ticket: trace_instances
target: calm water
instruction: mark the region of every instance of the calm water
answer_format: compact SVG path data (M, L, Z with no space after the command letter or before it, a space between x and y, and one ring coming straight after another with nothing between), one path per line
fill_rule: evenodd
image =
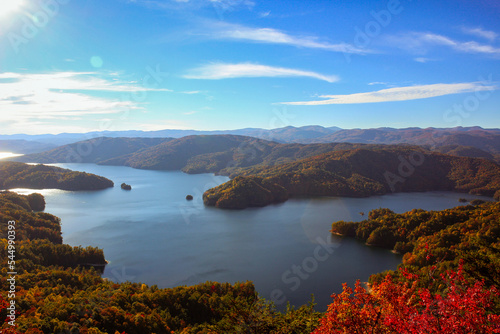
M374 208L387 207L397 212L403 212L416 208L436 210L457 206L460 194L438 192L424 193L396 194L361 199L345 198L295 199L279 205L239 211L229 211L206 207L202 203L201 196L204 190L226 181L227 177L217 177L210 174L190 175L178 172L138 170L126 167L102 166L90 164L58 164L57 166L94 173L110 178L115 182L115 188L93 192L70 192L55 190L43 190L47 203L46 211L61 217L64 242L71 245L96 246L102 248L108 261L104 276L116 282L133 281L167 287L195 284L209 280L227 282L252 280L261 296L276 300L279 304L285 300L297 305L308 302L313 292L320 309L325 309L333 292L340 292L343 281L353 285L356 279L367 280L370 274L397 267L402 258L386 250L368 247L354 240L332 237L328 231L333 221L341 220L358 221L362 219L359 212L367 213ZM132 185L132 191L123 191L119 185L123 182ZM194 201L185 201L186 194L194 195Z

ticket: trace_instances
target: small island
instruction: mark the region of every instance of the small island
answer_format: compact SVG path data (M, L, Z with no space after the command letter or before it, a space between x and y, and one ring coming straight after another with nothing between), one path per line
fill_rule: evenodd
M193 196L191 195L187 195L186 198L186 200L191 201L189 200L193 200Z
M121 185L121 189L126 190L130 190L132 189L131 185L125 184L127 183L122 183Z

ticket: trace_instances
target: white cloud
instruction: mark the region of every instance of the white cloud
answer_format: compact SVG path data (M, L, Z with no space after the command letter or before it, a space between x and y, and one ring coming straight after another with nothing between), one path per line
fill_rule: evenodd
M340 79L334 75L325 75L314 72L295 69L268 66L250 63L240 63L236 64L220 63L212 63L194 69L182 77L189 79L211 79L211 80L232 78L251 77L309 77L330 82L334 82Z
M372 92L348 94L346 95L320 95L327 100L298 102L284 102L280 104L293 105L318 105L341 104L350 104L373 103L385 102L402 101L422 99L446 95L479 91L490 90L495 90L499 88L492 85L485 85L479 82L468 83L442 84L444 83L425 85L413 86L390 88Z
M150 8L162 10L195 10L206 7L212 7L216 10L228 11L238 9L239 7L248 8L252 8L256 5L253 1L247 0L130 0L127 2L141 5Z
M416 57L418 58L414 58L414 59L416 62L425 63L430 61L434 61L434 59L423 57Z
M179 93L191 95L195 94L199 94L203 93L200 91L196 91L197 90L193 91L183 91Z
M255 6L255 2L248 0L208 0L207 3L209 3L224 10L228 10L236 7L243 6L250 8L254 7Z
M125 99L111 98L102 96L111 93L128 93L152 91L169 91L165 89L152 89L140 86L135 83L124 82L111 78L105 79L92 72L55 72L51 73L34 74L14 73L0 73L0 116L0 122L5 122L9 124L33 124L45 120L78 120L85 116L112 114L131 109L141 109L140 105L131 99Z
M226 39L248 41L260 43L281 44L304 48L322 49L323 50L337 52L362 54L373 53L370 50L359 48L347 43L332 43L321 41L316 37L307 36L303 37L296 37L276 29L268 28L253 28L235 24L231 24L222 22L212 24L212 29L216 29L212 34L214 38L221 39Z
M413 32L411 33L388 37L388 40L391 44L403 49L409 49L418 53L426 53L430 47L437 46L443 46L448 47L460 52L471 53L478 53L499 56L500 54L500 48L492 45L479 43L475 41L469 41L463 42L454 40L448 37L439 34L418 32Z
M368 83L368 85L387 85L387 83L385 82L372 82Z
M484 30L483 28L478 27L476 28L464 27L463 26L462 31L467 34L472 35L493 41L498 37L497 33L493 31Z

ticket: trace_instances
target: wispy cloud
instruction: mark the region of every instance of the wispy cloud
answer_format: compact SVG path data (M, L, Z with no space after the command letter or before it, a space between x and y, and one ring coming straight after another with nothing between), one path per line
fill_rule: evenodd
M489 91L498 89L498 86L488 85L478 82L466 83L442 84L444 83L425 85L413 86L390 88L372 92L348 94L346 95L321 95L320 97L327 100L296 102L284 102L280 104L293 105L318 105L341 104L351 104L374 103L400 101L404 101L429 98L446 95L480 91L489 90Z
M143 91L169 91L165 89L152 89L140 86L133 82L126 82L120 81L115 78L104 78L93 72L54 72L52 73L33 74L15 73L0 73L0 107L2 111L0 115L0 121L7 122L25 123L29 121L53 119L66 120L77 119L86 116L117 113L125 109L141 109L140 104L127 99L107 98L102 96L111 93L129 93Z
M490 44L484 44L474 41L457 41L446 36L433 33L423 32L413 32L411 33L403 34L396 36L391 36L387 38L391 45L395 45L400 48L404 49L408 49L418 53L426 53L431 47L440 46L448 47L458 52L486 54L498 56L500 55L500 48Z
M270 28L255 28L222 22L212 23L211 27L213 30L212 37L218 39L223 39L245 41L260 43L280 44L303 48L307 48L320 49L335 52L362 54L373 53L370 50L356 47L350 44L341 42L339 43L332 43L320 40L316 37L308 36L297 37L276 29Z
M183 91L179 93L190 95L199 94L203 93L200 91Z
M232 8L243 6L249 8L251 8L255 6L255 2L250 0L201 0L201 2L206 2L222 9L225 10L234 9Z
M467 34L472 35L493 41L498 37L497 33L493 31L486 30L480 27L473 28L467 27L462 27L462 32L466 33Z
M426 63L430 61L434 61L434 59L423 57L418 57L413 59L417 62L423 63Z
M368 83L368 85L386 85L389 83L385 82L372 82Z
M189 79L208 79L212 80L233 78L250 77L308 77L326 81L329 82L334 82L340 80L336 75L325 75L314 72L295 69L276 67L269 66L251 63L240 63L236 64L220 63L212 63L193 69L182 77Z
M128 0L128 3L132 3L144 6L151 8L165 10L194 10L199 9L205 7L212 7L216 10L228 11L235 10L239 8L245 8L250 9L254 7L255 3L250 0Z

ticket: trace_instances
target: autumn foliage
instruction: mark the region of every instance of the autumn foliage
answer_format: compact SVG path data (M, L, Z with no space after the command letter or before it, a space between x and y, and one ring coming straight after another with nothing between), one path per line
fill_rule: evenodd
M447 284L446 294L432 294L427 288L417 288L418 276L405 272L401 273L407 280L403 282L394 282L389 274L382 282L373 285L367 290L358 280L354 291L345 284L342 294L332 295L334 299L320 325L313 333L317 334L330 333L444 333L500 333L500 316L491 312L492 308L499 297L499 291L494 287L486 288L484 282L478 281L470 285L463 275L463 270L461 266L457 272L450 272L440 278Z
M214 282L164 289L139 283L123 282L118 284L102 278L91 264L105 264L103 250L93 247L72 247L62 243L60 219L47 213L34 211L28 197L4 191L0 196L0 233L4 237L9 220L16 220L16 326L10 326L7 322L8 281L0 279L0 333L26 333L30 334L51 333L114 334L171 333L268 333L272 334L315 333L500 333L500 202L492 202L433 212L414 210L400 215L386 209L373 210L366 221L358 223L336 223L337 230L381 246L405 251L400 271L374 275L368 288L357 282L354 290L345 285L342 293L333 296L333 301L325 314L315 311L313 302L296 309L291 307L282 312L276 310L271 303L259 297L253 284L249 282L231 284ZM7 272L7 240L3 237L0 241L0 271L4 278Z
M108 188L114 185L112 181L106 178L97 175L84 172L78 172L53 166L41 165L42 164L32 165L18 162L0 161L0 189L28 188L29 189L51 189L74 190L99 190ZM38 202L37 211L43 208ZM32 198L31 203L35 203ZM42 200L38 197L38 201Z

